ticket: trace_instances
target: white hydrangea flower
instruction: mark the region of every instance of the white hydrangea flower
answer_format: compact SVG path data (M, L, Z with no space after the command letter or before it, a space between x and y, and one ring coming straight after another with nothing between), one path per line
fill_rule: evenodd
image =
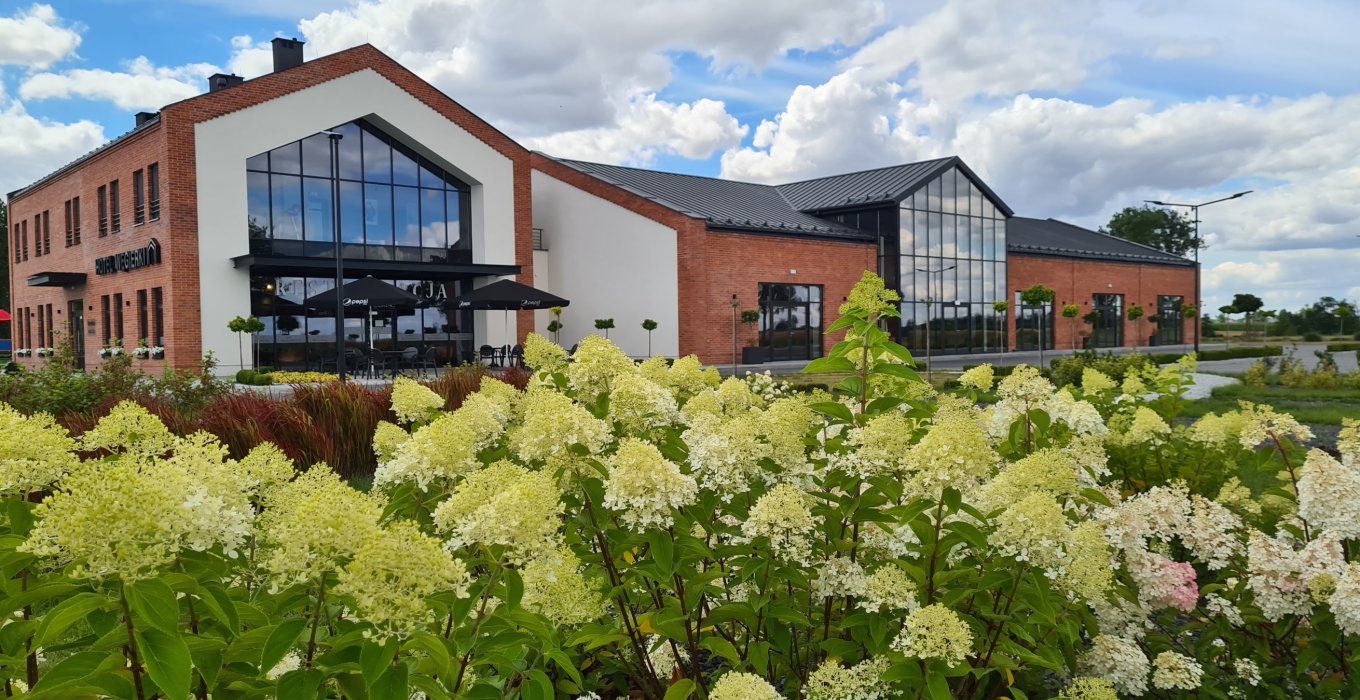
M1150 668L1149 660L1137 643L1132 639L1104 634L1099 634L1093 640L1090 648L1079 657L1078 665L1083 674L1111 681L1118 692L1133 696L1140 696L1147 692L1147 681Z
M1199 687L1203 673L1203 667L1193 659L1173 651L1164 651L1157 656L1154 662L1154 669L1152 681L1154 687L1164 690L1194 690Z

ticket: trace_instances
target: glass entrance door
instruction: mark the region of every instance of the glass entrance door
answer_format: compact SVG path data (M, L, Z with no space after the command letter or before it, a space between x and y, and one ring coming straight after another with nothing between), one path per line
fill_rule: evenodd
M1162 345L1171 345L1183 343L1183 319L1182 314L1183 296L1158 296L1157 342Z
M71 340L76 369L85 370L85 334L83 313L84 308L83 299L78 299L68 302L68 331Z
M1093 294L1093 309L1098 316L1093 328L1092 347L1100 348L1109 347L1122 347L1124 342L1123 333L1123 295L1117 294Z
M804 360L822 357L822 288L818 285L761 284L759 288L760 312L759 338L760 346L767 349L769 360Z

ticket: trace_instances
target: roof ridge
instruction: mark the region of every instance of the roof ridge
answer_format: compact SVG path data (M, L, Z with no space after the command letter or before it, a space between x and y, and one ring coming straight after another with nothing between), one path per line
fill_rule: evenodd
M800 180L782 183L772 186L777 189L785 187L838 177L863 174L902 168L930 163L941 162L960 158L956 155L896 164L861 170L848 171Z
M639 172L668 175L703 180L773 189L779 186L760 183L709 176L699 175L632 166L619 165L576 159L556 157L545 153L538 152L546 157L565 163L575 163L593 166L600 166L608 168L615 168Z

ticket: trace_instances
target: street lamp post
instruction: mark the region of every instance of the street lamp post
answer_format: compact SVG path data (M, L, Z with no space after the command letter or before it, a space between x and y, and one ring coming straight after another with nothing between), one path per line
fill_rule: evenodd
M737 293L733 293L731 298L732 318L732 376L737 376L737 350L738 346L737 323L737 310L739 305Z
M335 324L337 373L339 381L344 382L346 378L346 358L344 338L345 310L342 288L344 283L344 268L341 241L339 170L339 142L343 137L342 133L331 131L324 131L329 139L332 163L332 205L335 272L336 317Z
M931 360L931 334L930 319L931 299L927 296L926 303L927 307L926 330L926 348L927 376L928 382L933 382L933 364ZM954 269L957 265L950 265L936 270L931 270L927 268L915 268L917 272L922 272L931 275L940 274L939 287L940 297L939 302L943 307L943 297L942 274L943 272Z
M1194 324L1194 350L1197 355L1200 350L1200 331L1203 313L1201 295L1201 274L1198 253L1202 243L1198 232L1199 222L1198 212L1201 207L1242 197L1254 191L1248 190L1215 200L1196 204L1174 203L1155 200L1143 200L1147 203L1167 207L1182 207L1192 210L1194 233L1195 291L1195 300L1196 318Z

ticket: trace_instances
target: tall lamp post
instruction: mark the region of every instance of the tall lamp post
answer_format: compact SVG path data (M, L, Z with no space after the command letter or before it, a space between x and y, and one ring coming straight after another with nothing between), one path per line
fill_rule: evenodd
M1155 200L1143 200L1147 203L1167 207L1178 207L1187 208L1192 211L1194 234L1195 290L1195 300L1196 318L1194 324L1194 350L1197 355L1200 350L1200 331L1203 313L1201 295L1201 274L1198 253L1202 243L1198 230L1200 218L1197 211L1202 207L1221 202L1240 198L1252 192L1248 190L1215 200L1196 204L1166 202Z
M343 134L333 131L324 131L329 139L332 164L332 203L336 306L335 310L336 364L339 382L344 382L346 378L346 355L344 339L345 312L344 297L342 291L344 275L344 268L341 241L340 205L339 200L340 193L339 152L339 141L343 138Z
M930 317L931 299L927 296L926 344L927 378L929 382L933 382L933 364L931 360L931 336ZM922 272L931 275L940 274L939 285L940 297L939 304L943 305L942 273L946 271L954 269L957 265L951 265L935 270L931 270L927 268L915 268L917 272Z
M737 371L737 352L738 342L737 337L737 311L739 303L737 294L733 293L731 298L732 318L732 376L736 377Z

